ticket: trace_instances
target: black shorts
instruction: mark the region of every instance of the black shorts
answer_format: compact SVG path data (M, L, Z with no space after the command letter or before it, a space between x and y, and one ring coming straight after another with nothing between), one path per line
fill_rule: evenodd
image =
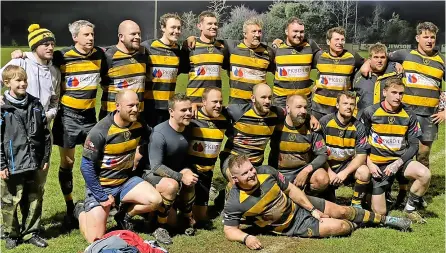
M161 123L169 119L170 117L169 111L167 110L152 109L150 110L147 108L145 108L144 113L144 118L148 126L152 127L152 128Z
M139 177L131 177L124 183L118 186L112 187L103 187L104 190L106 194L110 194L114 197L116 202L116 206L120 205L119 204L122 200L127 194L129 192L137 185L142 182L143 182L143 179ZM86 195L84 203L85 207L85 212L89 212L91 210L95 207L100 206L100 204L94 197L91 191L87 188L86 189Z
M319 230L319 220L313 217L309 211L299 207L295 212L294 222L287 230L284 234L288 236L295 236L307 238L316 237L320 237ZM325 207L325 200L317 197L308 196L308 198L315 208L324 213Z
M395 174L391 176L387 176L383 174L381 178L376 178L372 177L371 179L372 185L372 195L380 195L391 189L391 187L396 177L397 178L401 178L401 179L405 178L404 176L404 172L407 167L412 160L410 160L403 164L401 169ZM379 169L383 172L388 164L383 164L385 165L378 165ZM399 183L408 181L398 179Z
M277 170L291 183L293 183L296 177L307 165L306 165L294 170ZM310 173L307 179L307 183L309 183L311 177L315 170L314 171Z
M423 142L432 142L438 139L438 124L434 124L431 117L429 116L425 116L417 115L417 119L420 124L421 129L422 131L422 135L420 139Z
M86 138L90 130L94 127L97 122L95 112L95 110L89 110L88 112L81 114L77 113L73 110L61 108L57 114L54 121L52 131L53 138L54 144L61 147L70 149L74 148L77 144L84 144Z
M349 185L355 183L355 173L350 173L352 174L349 174L345 180L344 179L343 185ZM349 164L352 161L350 160L345 162L335 169L332 168L333 172L338 173L345 169ZM339 186L335 187L338 188L338 187Z
M196 185L195 186L195 193L196 197L195 201L195 205L200 206L208 206L209 196L213 175L213 171L211 170L209 171L203 172L197 171L193 171L199 176L198 181Z

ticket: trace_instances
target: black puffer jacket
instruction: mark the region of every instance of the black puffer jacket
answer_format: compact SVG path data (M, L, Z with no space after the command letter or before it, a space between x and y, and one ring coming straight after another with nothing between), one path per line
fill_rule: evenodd
M1 119L0 123L1 127L1 169L9 168L9 174L18 174L26 171L42 169L44 164L49 162L51 147L51 140L44 109L39 100L28 93L28 103L20 110L26 110L26 115L20 113L18 107L3 97L4 105L1 106Z

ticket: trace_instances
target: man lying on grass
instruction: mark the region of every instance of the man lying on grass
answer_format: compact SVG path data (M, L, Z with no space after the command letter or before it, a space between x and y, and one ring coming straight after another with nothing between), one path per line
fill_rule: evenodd
M249 249L261 249L262 245L256 237L242 231L239 226L243 218L245 224L259 227L259 231L269 231L281 235L319 238L323 237L349 235L359 225L381 225L405 231L411 227L411 221L406 218L400 218L376 214L363 209L349 206L343 206L318 198L305 195L301 190L291 183L279 172L269 166L254 167L245 155L239 156L231 156L228 163L232 178L235 184L230 191L224 210L224 232L227 240L243 242Z

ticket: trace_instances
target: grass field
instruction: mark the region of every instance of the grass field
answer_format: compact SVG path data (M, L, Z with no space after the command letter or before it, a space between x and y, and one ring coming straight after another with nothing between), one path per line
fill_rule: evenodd
M432 179L430 188L426 196L429 206L423 213L427 217L427 224L421 225L413 225L413 231L405 233L383 228L366 228L355 231L351 236L342 238L316 239L304 239L270 236L260 236L264 249L260 252L339 252L365 252L369 253L396 252L412 253L423 252L444 252L445 246L445 160L444 141L445 137L444 124L440 126L439 140L435 142L430 158L431 160ZM50 170L47 181L44 201L43 222L45 229L44 237L48 238L49 248L41 249L28 244L23 244L13 250L5 251L14 253L19 252L82 252L88 245L77 229L66 233L61 224L65 210L64 200L58 184L59 153L57 148L53 147ZM189 237L181 235L174 237L174 244L166 248L173 252L250 252L243 244L228 242L224 237L222 224L220 218L215 218L213 223L215 228L211 230L198 230L196 237ZM74 167L74 189L73 196L75 201L84 198L84 182L79 169L80 165L81 148L79 145L76 149L76 161ZM139 234L145 239L154 239L148 234L143 222L138 220L137 225ZM1 48L1 67L9 61L11 48ZM187 79L187 75L181 75L177 83L177 92L184 92ZM352 192L350 188L342 187L338 192L340 198L345 200L351 197ZM215 178L221 185L222 179L218 167L215 171ZM227 77L225 77L223 89L227 98ZM271 85L273 76L269 75L268 81ZM400 211L391 211L395 215L401 215ZM111 228L114 226L114 222L110 222L107 227ZM0 250L5 250L3 241Z

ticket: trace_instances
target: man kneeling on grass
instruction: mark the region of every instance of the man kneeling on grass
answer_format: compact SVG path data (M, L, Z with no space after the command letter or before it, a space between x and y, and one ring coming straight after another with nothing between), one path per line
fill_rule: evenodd
M261 249L262 245L256 237L242 231L239 227L241 219L244 219L246 224L258 227L263 231L270 231L279 235L322 238L320 237L338 236L351 234L358 224L365 225L382 225L405 231L411 227L411 221L406 218L400 218L376 214L363 209L349 206L343 206L315 197L307 196L298 188L292 184L279 172L269 166L254 167L246 156L230 156L228 166L235 184L230 191L224 210L224 232L227 240L243 242L249 249Z

